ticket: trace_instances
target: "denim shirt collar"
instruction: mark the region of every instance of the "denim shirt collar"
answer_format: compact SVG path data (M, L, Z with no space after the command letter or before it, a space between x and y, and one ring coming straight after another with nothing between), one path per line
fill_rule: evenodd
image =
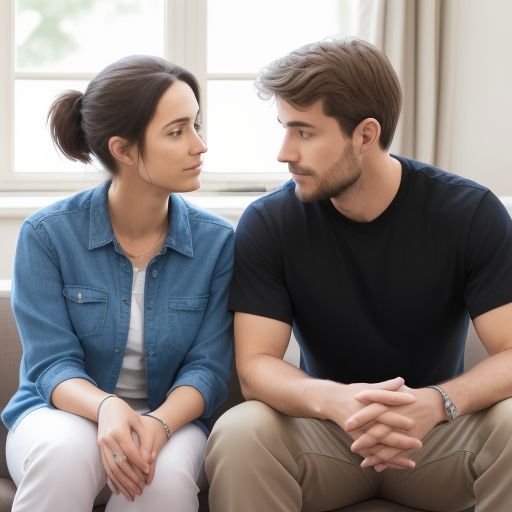
M95 249L112 242L118 252L121 252L119 245L115 239L110 219L108 207L108 190L112 180L107 180L95 189L91 198L90 215L90 225L89 250ZM169 219L167 236L164 242L161 253L165 252L166 248L172 249L188 257L193 257L193 246L187 206L184 200L179 195L173 194L169 197Z

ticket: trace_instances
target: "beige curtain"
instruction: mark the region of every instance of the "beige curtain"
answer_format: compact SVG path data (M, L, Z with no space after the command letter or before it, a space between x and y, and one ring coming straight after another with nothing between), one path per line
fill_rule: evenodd
M392 152L444 167L449 165L450 151L450 100L454 84L454 65L457 29L457 16L460 0L358 0L354 5L357 34L383 50L390 59L399 77L404 93L404 104L392 147Z

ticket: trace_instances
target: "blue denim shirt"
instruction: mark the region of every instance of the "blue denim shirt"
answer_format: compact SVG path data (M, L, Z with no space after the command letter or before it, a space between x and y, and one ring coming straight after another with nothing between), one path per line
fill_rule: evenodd
M114 392L126 347L130 318L133 267L114 236L108 212L107 196L110 180L95 188L79 193L36 212L23 223L18 240L12 286L12 305L23 348L19 388L2 413L2 421L11 429L26 413L43 406L51 406L51 393L59 383L72 378L86 379L106 392ZM232 315L227 309L228 289L232 273L234 248L234 231L226 221L194 206L174 193L169 199L169 229L162 248L147 266L145 286L144 339L149 410L153 410L162 404L170 392L178 386L193 386L204 396L206 406L199 423L202 427L226 397L232 358Z

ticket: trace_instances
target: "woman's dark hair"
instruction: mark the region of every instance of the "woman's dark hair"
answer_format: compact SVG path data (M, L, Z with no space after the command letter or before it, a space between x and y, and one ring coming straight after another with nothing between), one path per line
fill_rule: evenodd
M116 164L108 146L109 139L114 135L126 139L128 143L136 143L142 156L144 152L144 139L146 128L153 116L159 100L171 84L178 80L185 82L190 86L199 105L200 101L199 85L192 73L159 57L137 55L123 58L106 67L90 82L85 92L70 90L63 93L54 101L49 110L48 117L52 139L60 151L70 159L90 163L92 154L112 173L116 172Z
M401 109L402 93L398 78L385 54L369 43L360 39L350 38L333 41L324 41L307 45L294 51L270 64L257 78L256 85L261 98L278 97L299 108L307 108L319 99L323 100L324 113L336 118L342 132L351 137L357 125L366 118L375 118L381 125L380 145L384 150L389 148L395 131Z

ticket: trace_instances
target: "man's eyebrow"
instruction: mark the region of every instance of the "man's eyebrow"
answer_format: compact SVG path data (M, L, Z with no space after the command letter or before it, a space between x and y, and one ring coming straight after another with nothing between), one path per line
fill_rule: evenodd
M277 118L278 122L282 125L287 127L312 128L316 128L316 126L312 124L302 121L291 121L285 125L279 118Z

